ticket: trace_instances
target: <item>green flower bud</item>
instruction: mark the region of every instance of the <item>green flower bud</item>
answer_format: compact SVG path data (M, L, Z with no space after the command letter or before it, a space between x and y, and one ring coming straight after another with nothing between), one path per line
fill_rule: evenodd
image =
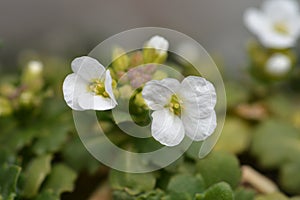
M143 53L144 63L164 63L167 58L167 52L169 45L168 41L162 37L158 36L153 36L144 46Z
M168 77L168 73L167 75L165 72L158 70L153 74L153 75L152 79L157 80L161 80Z
M143 97L142 98L142 93L137 93L135 97L134 102L138 107L147 107Z
M40 91L43 87L44 86L43 73L43 64L39 61L30 61L26 67L22 75L21 80L21 81L24 86L26 86L27 90L34 92Z
M132 95L133 91L132 87L129 85L125 85L119 88L119 92L120 98L125 99L130 99L131 95Z
M26 107L31 106L34 102L35 99L33 98L35 98L32 92L29 91L21 93L20 97L19 98L19 104Z
M16 92L16 87L13 85L8 83L4 83L0 85L0 94L6 97L10 97L14 96L14 95Z
M129 65L129 58L124 50L120 48L115 48L113 52L112 58L113 60L112 66L113 68L116 72L121 71L126 71L128 69Z
M0 117L2 116L6 116L10 115L13 111L12 105L11 104L9 100L5 98L1 97L0 98Z

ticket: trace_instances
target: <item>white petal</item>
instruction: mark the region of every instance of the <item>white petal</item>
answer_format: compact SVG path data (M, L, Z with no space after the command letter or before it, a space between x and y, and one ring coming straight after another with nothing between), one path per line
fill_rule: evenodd
M192 140L199 141L205 140L208 137L213 133L217 125L216 118L216 114L214 110L210 113L211 114L203 118L195 118L194 116L188 115L182 115L181 117L185 130L186 135L192 139Z
M78 101L78 96L79 96L87 91L86 90L87 85L86 81L81 78L81 77L74 73L70 74L65 78L63 85L63 90L64 98L68 106L72 108L74 110L85 110L79 106Z
M271 74L276 76L277 75L282 76L280 75L285 75L289 70L290 72L291 66L291 61L289 57L283 54L277 53L273 55L269 59L266 64L266 71Z
M274 31L271 31L271 30L262 35L260 35L259 38L261 42L265 47L279 49L283 49L293 47L296 43L296 39L294 36L290 35L284 35L278 34Z
M169 47L169 45L168 41L164 38L160 36L156 35L157 36L154 36L148 41L147 46L148 47L156 49L159 53L163 53L167 51Z
M188 76L182 81L181 86L182 86L179 93L178 92L179 97L183 102L182 116L183 115L188 115L192 117L197 119L200 118L204 118L211 114L211 113L215 106L216 102L216 94L214 86L208 81L205 79L201 77L193 76Z
M254 8L248 8L244 14L244 22L248 29L255 34L258 35L264 34L264 33L266 30L266 26L269 26L270 22L264 15L263 13L262 13L258 10Z
M117 104L117 103L114 96L112 86L112 79L111 77L110 72L108 69L105 74L105 91L107 92L114 103Z
M298 13L297 16L295 16L288 20L290 21L287 21L287 24L289 28L290 33L293 37L298 38L300 34L300 13Z
M71 65L73 72L79 75L84 79L88 81L90 81L93 79L98 79L102 77L104 75L105 69L96 59L87 56L84 56L76 58L72 61Z
M111 99L109 98L105 98L101 96L92 94L93 93L86 93L79 96L78 99L79 106L86 110L100 110L98 111L105 110L109 110L115 107L116 106L115 102Z
M183 140L184 136L184 128L181 120L167 109L162 109L164 110L159 110L152 113L153 120L152 123L151 128L152 136L158 141L162 144L168 146L173 146L177 145Z
M263 2L262 6L262 10L268 17L273 19L274 20L282 20L287 19L291 17L296 15L299 11L299 5L297 1L295 0L267 0Z
M164 106L168 104L170 100L171 96L177 92L180 86L180 83L175 79L170 78L166 78L160 81L156 80L154 80L150 81L146 83L143 89L142 94L145 101L149 108L153 110L159 110L164 108Z

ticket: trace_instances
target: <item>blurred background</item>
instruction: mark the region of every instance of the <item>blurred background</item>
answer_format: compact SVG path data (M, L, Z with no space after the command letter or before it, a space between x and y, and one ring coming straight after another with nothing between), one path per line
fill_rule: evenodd
M24 1L12 0L0 0L0 37L5 46L0 50L1 70L4 71L13 70L16 65L16 58L19 52L25 49L35 50L40 53L70 57L70 60L76 56L86 54L100 42L112 35L128 29L146 26L155 26L173 29L186 34L199 42L210 54L219 58L228 67L233 67L238 68L245 65L245 52L240 49L245 48L245 42L250 35L247 31L243 24L243 11L250 6L259 6L262 0L226 0L222 1L218 0L192 0L184 1L178 0L166 1L154 0L150 1L130 0L124 0L120 1L112 0L89 0L85 1L77 0L70 1L64 0L53 0L49 1L29 0Z

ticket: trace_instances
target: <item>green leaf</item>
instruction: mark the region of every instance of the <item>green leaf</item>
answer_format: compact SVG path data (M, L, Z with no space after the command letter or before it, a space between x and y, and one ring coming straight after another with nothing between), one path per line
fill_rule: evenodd
M8 164L14 164L16 161L15 155L11 152L6 149L0 148L0 165L7 163Z
M25 129L24 131L24 128L20 129L16 127L14 127L2 133L0 134L2 134L0 138L0 144L3 144L3 146L12 151L17 151L21 149L25 146L30 144L34 137L40 133L40 130L38 130L35 128L31 127L30 129Z
M154 191L150 191L138 196L136 199L137 200L161 200L165 195L163 191L159 190L152 190Z
M152 173L136 174L130 173L126 173L114 170L111 170L110 173L109 180L110 178L110 183L113 189L120 190L124 190L127 192L131 195L136 195L140 193L152 190L155 186L156 180L153 174Z
M74 138L68 142L68 143L62 151L63 156L64 160L70 167L78 172L84 169L87 169L90 173L94 173L100 166L101 164L93 157L91 155L86 149L82 143L78 136L74 136Z
M16 196L16 186L17 182L21 169L20 167L13 165L9 165L5 164L0 166L0 199L7 200L13 200Z
M40 155L48 153L53 153L57 152L61 148L63 144L66 140L68 131L68 127L62 126L56 126L52 128L54 130L49 130L45 131L45 133L39 137L32 147L33 152L38 155Z
M130 195L126 192L125 191L115 190L117 191L113 191L113 199L116 200L135 200L135 197Z
M230 185L224 182L219 183L212 186L203 194L197 194L195 198L195 200L234 200L234 195L230 186ZM237 199L240 200L242 199Z
M39 189L45 178L50 172L51 168L51 162L52 156L50 155L44 155L39 157L38 157L31 161L27 167L24 176L24 184L23 191L22 193L24 197L29 198L33 197L37 194Z
M60 199L59 196L52 191L45 191L41 192L40 194L38 194L36 198L33 199L35 200L58 200Z
M241 173L241 172L238 159L233 155L225 152L213 152L205 158L197 162L197 170L202 176L207 186L211 186L211 185L224 181L228 183L232 188L236 188L240 181Z
M300 161L300 139L299 135L298 130L291 125L287 123L277 120L269 120L258 127L254 134L253 140L251 148L252 154L256 156L260 164L264 167L270 168L279 167L283 165L288 162Z
M274 96L272 96L268 99L267 100L267 104L269 107L272 113L277 116L282 118L283 119L287 119L291 117L291 112L292 114L295 110L294 106L295 107L290 99L292 97L288 97L284 94L278 94Z
M72 192L74 188L74 183L77 177L77 175L72 169L67 166L63 164L56 164L55 166L54 164L52 171L47 180L44 187L43 186L43 190L47 190L52 191L59 196L61 193L66 192Z
M283 189L288 192L292 194L300 194L299 187L300 189L300 175L299 171L300 167L300 161L299 163L295 162L291 162L293 163L288 163L281 167L279 175L280 177L280 182Z
M260 195L255 198L255 200L288 200L288 198L284 195L280 193L272 193L274 194Z
M226 86L226 93L227 103L228 107L233 107L242 102L246 102L248 98L249 94L247 90L245 90L245 86L243 85L231 82L227 83L226 82L225 88Z
M254 200L255 194L256 192L254 190L246 188L240 187L235 191L235 199L238 200Z
M172 177L168 185L167 190L168 191L171 193L178 193L186 195L184 196L189 196L191 199L196 193L200 193L204 191L205 189L205 184L203 179L201 175L199 175L199 174L195 176L187 174L182 174Z
M222 150L227 151L231 153L237 154L242 152L246 150L248 147L250 143L250 127L243 121L237 118L228 117L225 122L222 133L214 149L215 150Z
M197 142L193 141L191 145L189 147L186 152L186 155L190 158L195 159L193 160L198 160L199 158L199 151L201 148L203 142L201 141Z

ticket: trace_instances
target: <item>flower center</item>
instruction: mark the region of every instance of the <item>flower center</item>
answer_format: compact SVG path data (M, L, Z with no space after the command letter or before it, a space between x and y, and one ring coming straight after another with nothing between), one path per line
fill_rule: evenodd
M170 102L166 107L168 107L170 111L174 113L175 115L180 116L181 114L181 107L182 101L176 96L178 95L173 94L175 95L172 95Z
M282 22L278 22L273 25L273 29L278 33L282 35L287 35L289 34L289 30L287 25L285 24L287 23Z
M98 95L102 96L106 98L110 96L108 94L105 90L105 87L103 82L101 80L97 79L93 80L90 84L89 83L88 90L96 95Z

